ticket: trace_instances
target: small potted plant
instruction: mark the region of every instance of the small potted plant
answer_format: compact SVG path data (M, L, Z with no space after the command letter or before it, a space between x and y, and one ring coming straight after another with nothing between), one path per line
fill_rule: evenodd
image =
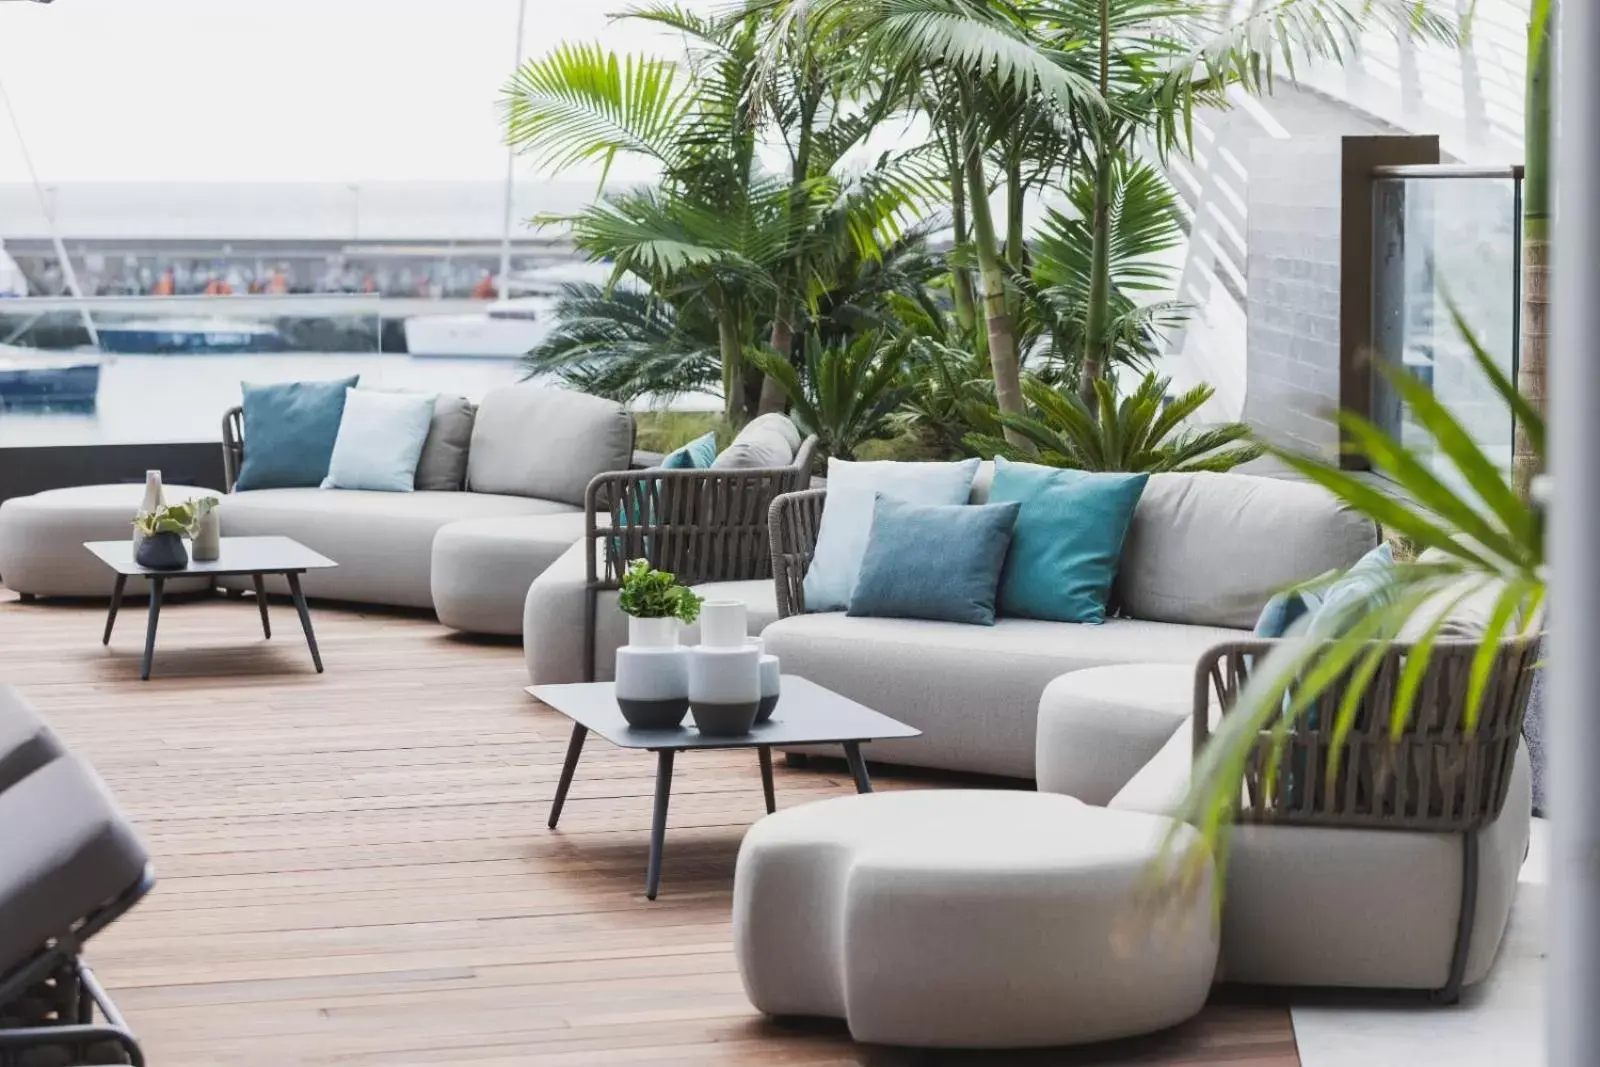
M614 691L622 714L631 727L642 729L671 729L679 726L689 709L687 651L678 645L679 628L698 619L702 598L677 582L673 574L655 569L644 559L630 561L622 579L619 604L629 620L629 644L617 650Z
M183 539L191 534L194 523L194 509L190 503L170 505L159 505L153 510L140 512L133 521L134 528L142 535L135 550L135 560L140 566L155 570L180 570L188 565L188 553Z

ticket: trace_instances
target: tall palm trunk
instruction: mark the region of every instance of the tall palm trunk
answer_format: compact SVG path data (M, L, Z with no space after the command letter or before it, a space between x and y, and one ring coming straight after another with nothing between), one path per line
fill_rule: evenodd
M982 155L975 142L969 140L965 149L965 166L975 248L979 265L992 373L995 385L997 407L1001 413L1023 414L1024 404L1020 381L1020 361L1013 320L1008 309L1001 256L990 205ZM1032 451L1031 442L1008 427L1004 430L1007 441L1015 447Z
M1095 411L1095 384L1106 372L1110 354L1107 334L1109 318L1110 289L1109 266L1111 177L1116 140L1108 118L1101 121L1099 133L1095 141L1095 161L1089 290L1086 309L1085 346L1080 367L1079 393L1091 411ZM1102 100L1109 95L1110 53L1110 0L1099 0L1099 56L1098 85Z
M1554 51L1551 30L1555 4L1553 0L1543 18L1530 24L1525 108L1525 163L1523 184L1521 337L1517 380L1518 390L1541 415L1546 411L1546 383L1549 336L1548 327L1550 281L1549 202L1549 181L1552 60ZM1524 426L1518 423L1514 437L1512 462L1513 484L1524 500L1529 498L1533 479L1541 472L1540 461Z
M1091 222L1092 237L1089 286L1086 311L1085 345L1079 373L1079 392L1091 411L1095 410L1095 384L1106 372L1110 354L1108 332L1110 293L1109 261L1111 180L1113 161L1109 147L1102 145L1096 149L1093 203Z
M959 138L953 141L950 159L950 185L954 244L959 247L968 240L969 232L965 178ZM976 323L975 297L970 272L963 266L951 264L953 295L957 320L964 330L973 329Z
M804 186L810 175L809 171L814 139L814 128L820 97L814 84L802 103L798 141L791 172L791 183L788 203L789 239L797 238L797 222L806 194ZM779 292L775 302L769 345L781 359L790 360L792 352L795 304L791 287L798 284L800 269L797 261L779 270L777 279ZM772 375L766 375L761 386L757 408L759 414L784 412L788 405L788 394Z
M744 407L742 367L743 357L739 316L733 307L726 305L718 308L717 324L724 397L724 416L729 425L736 425L740 422Z

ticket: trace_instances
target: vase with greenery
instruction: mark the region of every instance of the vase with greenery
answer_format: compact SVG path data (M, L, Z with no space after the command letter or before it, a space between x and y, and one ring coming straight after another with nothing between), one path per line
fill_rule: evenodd
M630 726L641 729L666 729L678 727L689 710L688 651L678 644L679 628L698 619L702 598L677 582L673 574L655 569L644 559L631 560L622 578L619 605L629 620L629 644L618 649L615 664L615 693L621 713Z
M195 520L195 509L192 503L173 505L159 505L152 511L141 511L133 521L134 528L140 536L135 551L135 559L140 566L155 570L176 570L186 568L189 558L184 539L192 534Z
M187 502L193 513L191 553L195 561L216 561L220 556L220 514L217 509L220 503L218 497L208 496L193 499Z

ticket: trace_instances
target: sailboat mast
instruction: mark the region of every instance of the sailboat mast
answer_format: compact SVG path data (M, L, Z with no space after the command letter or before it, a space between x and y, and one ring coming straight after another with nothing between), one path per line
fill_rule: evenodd
M513 203L516 151L514 147L508 147L504 190L503 219L498 292L499 298L503 300L509 297L509 284L511 269L511 233L513 222ZM515 59L513 70L520 68L523 58L523 45L527 0L518 0L519 6L515 38Z
M78 302L80 315L91 342L98 351L102 347L98 333L86 304L74 269L58 230L54 216L40 182L24 137L21 126L4 83L0 79L0 99L4 104L18 144L20 154L28 173L44 218L70 294Z

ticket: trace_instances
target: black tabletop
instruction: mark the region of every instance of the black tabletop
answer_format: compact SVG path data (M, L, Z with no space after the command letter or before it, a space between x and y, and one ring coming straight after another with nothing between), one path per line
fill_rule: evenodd
M211 561L197 561L191 558L186 568L175 570L158 570L143 568L134 559L131 536L124 540L87 542L83 545L117 573L130 576L180 577L190 575L218 575L269 574L337 567L335 562L287 537L277 536L221 537L219 559Z
M921 731L868 708L804 678L786 674L781 678L781 697L772 718L739 737L704 737L692 724L692 715L678 728L667 730L643 730L631 728L621 716L611 682L529 686L526 692L618 747L640 749L711 749L832 743L921 736Z

